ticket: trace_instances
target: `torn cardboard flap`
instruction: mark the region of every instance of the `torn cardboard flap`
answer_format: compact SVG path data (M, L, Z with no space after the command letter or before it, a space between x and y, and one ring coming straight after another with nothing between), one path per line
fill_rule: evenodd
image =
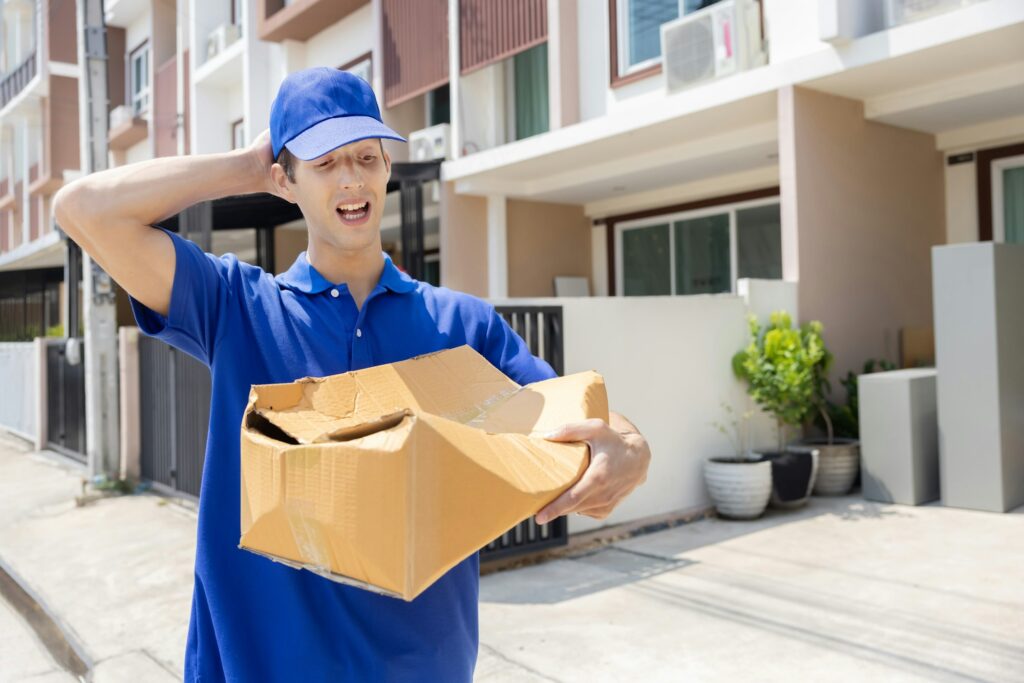
M240 546L341 581L411 600L452 567L543 507L576 481L589 463L586 445L549 442L540 435L567 423L594 417L609 419L604 380L595 372L585 372L519 387L468 345L400 362L323 378L305 378L289 384L253 385L241 428L242 501Z

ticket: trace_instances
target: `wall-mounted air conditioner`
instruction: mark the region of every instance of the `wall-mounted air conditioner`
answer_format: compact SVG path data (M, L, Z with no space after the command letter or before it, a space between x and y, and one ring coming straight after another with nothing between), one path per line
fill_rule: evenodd
M241 34L239 25L227 23L219 26L210 33L207 40L206 51L207 60L211 59L239 39Z
M662 25L660 30L666 90L670 93L766 63L766 55L760 27L760 3L756 0L725 0Z
M886 26L892 27L907 23L924 19L977 3L982 0L886 0Z
M445 160L451 158L451 133L449 124L444 123L412 132L409 136L410 156L410 161L428 161L438 159Z
M109 128L113 130L131 121L133 117L132 113L132 109L130 105L120 105L111 110L109 118Z

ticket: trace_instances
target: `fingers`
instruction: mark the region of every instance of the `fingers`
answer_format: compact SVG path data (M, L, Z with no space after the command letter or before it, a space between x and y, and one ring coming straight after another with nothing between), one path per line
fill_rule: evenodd
M593 497L601 495L606 487L607 475L603 466L594 466L593 460L579 481L542 509L536 516L536 523L543 524L558 517L586 507L587 501Z

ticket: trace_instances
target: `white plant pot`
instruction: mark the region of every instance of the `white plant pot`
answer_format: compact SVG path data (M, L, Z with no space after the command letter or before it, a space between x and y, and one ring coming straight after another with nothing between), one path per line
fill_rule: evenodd
M829 496L846 495L852 487L859 470L860 456L859 441L855 439L834 438L831 445L824 439L807 440L797 444L790 444L789 450L819 450L818 471L813 491L814 495Z
M762 515L768 503L772 491L771 463L767 461L739 462L720 462L713 458L704 460L704 477L709 494L718 513L725 517L736 519L754 519Z

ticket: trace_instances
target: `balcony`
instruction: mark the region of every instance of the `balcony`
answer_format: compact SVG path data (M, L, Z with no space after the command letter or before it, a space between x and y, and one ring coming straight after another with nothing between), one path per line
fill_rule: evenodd
M0 80L0 110L4 107L22 91L35 76L37 71L36 58L36 53L34 49L24 61Z
M284 0L258 0L256 4L258 26L257 27L258 36L262 41L281 42L287 39L305 41L325 28L337 22L368 3L368 0L295 0L291 2Z
M130 107L126 105L122 105L115 108L110 114L109 147L113 150L125 150L146 138L148 134L148 121L144 118L133 116Z

